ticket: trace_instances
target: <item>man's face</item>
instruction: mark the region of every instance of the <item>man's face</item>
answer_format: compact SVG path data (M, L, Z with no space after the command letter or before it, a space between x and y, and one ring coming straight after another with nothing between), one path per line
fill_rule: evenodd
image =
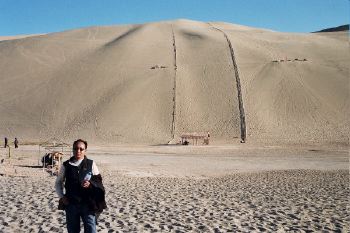
M84 143L80 142L79 142L74 145L73 146L73 153L76 159L83 159L85 155L86 150L85 145Z

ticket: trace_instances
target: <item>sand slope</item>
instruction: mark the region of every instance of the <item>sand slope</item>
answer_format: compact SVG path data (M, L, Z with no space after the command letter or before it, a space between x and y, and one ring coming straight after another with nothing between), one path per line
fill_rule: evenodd
M316 142L335 142L348 143L349 85L348 71L349 57L348 39L342 35L298 34L282 33L223 23L207 23L185 20L143 24L86 28L13 40L0 41L0 134L9 137L17 136L23 141L44 140L53 136L68 141L79 136L96 142L121 143L165 143L187 132L210 132L214 141L238 142L241 136L242 112L239 108L238 89L232 57L225 34L232 45L238 70L246 123L247 141Z
M247 113L248 135L256 138L288 141L292 140L301 141L347 141L348 125L347 117L349 113L349 78L348 74L349 54L348 40L340 36L336 39L316 34L291 34L265 31L253 29L249 30L239 30L218 24L224 28L235 46L239 66L242 78L245 108Z

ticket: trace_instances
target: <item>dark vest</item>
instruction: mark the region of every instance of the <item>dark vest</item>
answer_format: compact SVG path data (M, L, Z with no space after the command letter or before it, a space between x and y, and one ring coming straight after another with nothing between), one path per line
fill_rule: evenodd
M73 161L74 157L71 158L71 159L64 162L63 164L65 167L65 179L66 177L65 184L66 193L65 196L67 197L71 203L86 203L90 194L91 190L88 188L82 188L81 184L86 174L90 172L92 173L92 167L93 161L85 157L79 166L74 166L68 163L71 161Z

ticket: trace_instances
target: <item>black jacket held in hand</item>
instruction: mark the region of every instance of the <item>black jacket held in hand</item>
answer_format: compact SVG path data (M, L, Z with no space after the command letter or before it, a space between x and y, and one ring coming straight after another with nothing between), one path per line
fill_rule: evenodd
M75 158L73 157L68 161L64 162L63 164L65 168L65 186L66 192L65 196L69 199L69 203L73 204L84 203L88 205L91 212L98 213L102 213L103 209L107 208L105 200L105 190L102 181L102 177L100 174L92 176L90 180L90 188L84 188L80 185L86 174L92 172L92 165L93 161L85 157L81 164L77 167L70 164L69 161ZM60 210L64 210L64 204L60 202L58 207Z
M106 209L107 207L105 200L105 189L102 182L102 177L99 173L98 175L93 175L90 181L90 188L92 189L91 196L90 195L88 199L89 209L92 211L96 213L100 213L104 210L102 209Z

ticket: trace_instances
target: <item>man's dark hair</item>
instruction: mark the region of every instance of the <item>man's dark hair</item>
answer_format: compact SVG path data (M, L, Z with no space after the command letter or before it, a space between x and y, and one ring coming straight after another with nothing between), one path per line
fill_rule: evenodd
M88 142L82 139L79 139L75 141L74 140L73 147L79 143L80 142L84 143L85 147L85 149L87 149L87 145L89 145L86 143Z

